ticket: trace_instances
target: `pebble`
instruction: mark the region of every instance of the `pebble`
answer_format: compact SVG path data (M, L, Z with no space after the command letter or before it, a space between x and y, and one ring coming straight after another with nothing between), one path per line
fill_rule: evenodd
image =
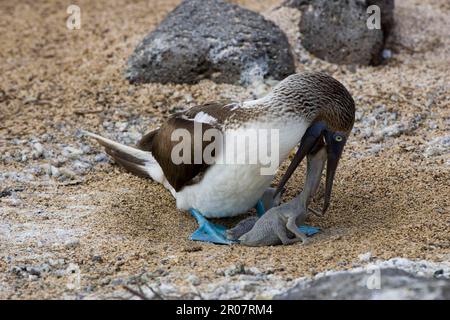
M439 277L444 275L444 270L442 269L438 269L440 270L436 270L433 275L435 276L433 277Z
M83 153L83 151L79 149L69 146L63 148L62 153L64 156L70 159L78 159Z
M63 259L49 259L48 262L49 265L52 266L58 266L63 265L65 264L65 260Z
M54 274L57 278L61 278L65 276L66 274L66 270L62 269L58 269L60 270L56 270L54 273Z
M37 277L40 277L41 273L41 272L38 268L32 267L27 267L27 269L26 269L29 274Z
M72 169L78 174L82 174L86 172L88 169L92 167L92 166L90 163L78 160L75 160L72 165Z
M98 255L93 255L95 256L92 256L91 260L94 262L103 262L103 260L102 256Z
M28 279L30 281L37 281L39 277L35 275L29 274Z
M367 252L363 254L358 255L358 257L359 261L364 262L368 262L370 261L372 257L372 253L370 251L368 252Z
M46 263L45 263L41 265L40 268L41 272L49 272L51 269L50 265L49 265Z
M376 144L371 147L372 148L367 149L367 153L368 152L371 154L376 154L380 152L383 148L383 146L379 144Z
M20 161L22 162L26 162L28 159L28 158L25 152L24 151L21 155Z
M85 154L91 154L92 152L92 148L88 145L83 145L82 144L81 149L84 155Z
M189 275L188 275L187 279L192 285L196 286L200 285L200 280L196 275L192 274L191 274Z
M72 249L80 246L80 241L77 239L69 239L71 240L67 240L64 244L64 246L68 249Z
M434 103L434 99L432 98L430 98L426 100L425 105L426 108L430 108Z
M117 122L115 125L115 126L117 130L122 132L126 130L128 126L128 123L126 122Z
M38 159L42 157L44 153L44 148L42 144L40 143L34 143L33 146L34 152L33 150L32 157L34 159Z
M227 268L223 271L223 274L228 277L228 276L232 276L240 274L244 274L246 273L245 266L242 264L235 264L237 265L233 265Z
M53 177L57 177L60 176L60 172L58 168L52 165L49 165L48 170L48 174Z
M60 171L60 180L72 179L76 177L77 174L73 171L69 169L65 168L62 168L58 171Z
M95 155L94 160L96 162L106 162L108 161L108 157L107 155L103 153L98 153L100 154Z
M116 278L118 279L115 279L111 281L111 285L116 286L121 285L125 283L124 279L120 278Z
M10 270L10 272L18 276L23 276L23 271L24 271L22 267L18 266L13 266Z

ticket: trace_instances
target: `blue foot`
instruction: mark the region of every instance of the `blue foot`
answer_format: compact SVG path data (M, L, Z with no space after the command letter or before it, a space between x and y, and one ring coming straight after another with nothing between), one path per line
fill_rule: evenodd
M227 229L223 226L211 223L205 218L195 209L191 209L189 210L193 217L198 221L199 227L190 237L191 240L207 242L219 244L231 244L236 242L234 241L228 240L225 233Z

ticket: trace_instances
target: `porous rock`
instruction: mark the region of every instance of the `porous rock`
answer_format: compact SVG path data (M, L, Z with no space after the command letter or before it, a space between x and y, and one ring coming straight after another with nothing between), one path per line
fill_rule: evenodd
M133 83L159 82L164 83L195 83L203 79L208 78L219 83L230 83L247 85L257 80L268 78L280 80L295 72L294 60L285 34L273 23L265 19L260 14L220 0L185 0L168 15L157 28L145 37L128 60L128 68L126 72L126 78Z
M301 11L300 30L301 35L300 42L305 49L319 58L333 63L342 64L376 65L382 63L384 44L393 27L394 21L394 0L348 0L344 1L324 0L289 0L284 3L284 6L295 8ZM366 10L372 5L377 5L380 9L380 29L369 29L367 21L373 13Z

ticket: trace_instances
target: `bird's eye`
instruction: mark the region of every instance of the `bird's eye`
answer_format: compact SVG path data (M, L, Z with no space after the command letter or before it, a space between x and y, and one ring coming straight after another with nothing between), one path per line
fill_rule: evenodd
M335 137L335 139L337 142L341 142L343 140L342 136L339 136L339 135Z

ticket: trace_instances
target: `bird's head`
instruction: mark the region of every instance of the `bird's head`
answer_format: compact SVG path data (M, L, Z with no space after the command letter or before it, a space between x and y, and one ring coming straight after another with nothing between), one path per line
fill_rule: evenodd
M284 81L280 84L284 91L289 92L297 99L298 108L298 112L303 112L304 118L309 120L310 124L303 136L300 142L299 148L296 154L279 184L276 194L283 188L290 177L306 155L311 154L315 154L320 149L325 147L327 152L327 170L324 205L321 213L324 214L328 208L330 203L332 187L338 163L354 123L355 113L355 104L350 94L342 84L330 76L322 73L309 73L300 75L293 75L286 85L282 85Z

